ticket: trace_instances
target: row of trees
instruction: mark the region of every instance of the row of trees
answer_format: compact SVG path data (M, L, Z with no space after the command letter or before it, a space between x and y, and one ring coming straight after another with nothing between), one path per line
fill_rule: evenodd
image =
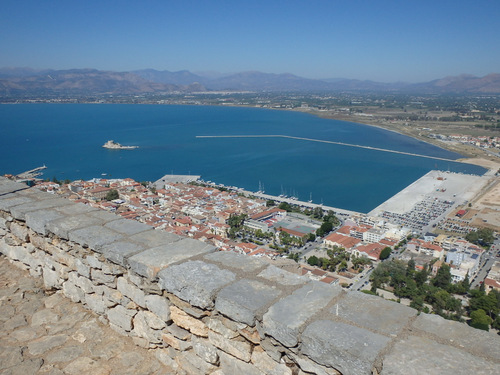
M468 276L461 282L453 285L449 266L444 263L433 278L427 267L419 271L415 270L415 263L412 259L407 263L400 260L393 260L380 263L370 276L372 293L376 293L377 288L381 288L385 286L391 287L395 295L400 298L407 298L411 300L410 306L420 311L429 313L431 307L433 312L448 319L463 321L463 316L467 315L471 318L470 325L479 328L488 330L490 326L500 330L500 293L492 291L486 295L483 287L471 290ZM462 302L463 298L468 298L469 306L464 308ZM457 299L456 295L463 296Z
M327 249L327 258L323 257L312 256L307 259L307 263L312 266L316 266L328 271L333 272L339 272L346 271L349 267L349 262L354 270L362 270L364 266L373 263L369 259L365 257L361 257L351 256L345 250L345 249L334 246L333 249Z

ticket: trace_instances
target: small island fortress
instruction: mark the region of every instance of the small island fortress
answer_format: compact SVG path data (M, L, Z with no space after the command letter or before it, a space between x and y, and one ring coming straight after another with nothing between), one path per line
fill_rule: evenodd
M139 147L137 146L124 146L119 143L112 141L114 140L110 140L106 142L102 147L110 149L126 149L124 150L135 149Z

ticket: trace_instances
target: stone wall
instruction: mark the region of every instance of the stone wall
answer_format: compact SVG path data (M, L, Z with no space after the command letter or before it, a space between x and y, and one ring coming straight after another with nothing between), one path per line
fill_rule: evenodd
M358 292L347 292L337 287L299 277L263 260L224 252L215 252L215 248L198 241L155 230L146 225L44 193L0 178L0 252L17 265L28 270L32 276L43 278L45 289L56 291L94 311L100 319L121 334L132 337L135 343L154 352L157 358L181 374L323 374L487 374L500 373L500 341L498 336L432 315L420 314L405 306Z

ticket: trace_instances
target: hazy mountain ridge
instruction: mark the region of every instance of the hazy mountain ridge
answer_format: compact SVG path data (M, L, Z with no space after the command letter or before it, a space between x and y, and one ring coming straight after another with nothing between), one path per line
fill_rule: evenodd
M0 68L0 96L34 95L129 94L159 93L204 91L209 90L262 91L333 91L415 93L430 94L493 94L500 93L500 74L494 73L481 77L469 75L452 76L427 82L413 84L400 82L394 83L386 83L363 80L335 78L331 79L308 79L288 73L279 74L250 71L215 77L203 76L184 70L175 72L147 69L129 72L104 71L93 69L48 70L36 70L28 68Z

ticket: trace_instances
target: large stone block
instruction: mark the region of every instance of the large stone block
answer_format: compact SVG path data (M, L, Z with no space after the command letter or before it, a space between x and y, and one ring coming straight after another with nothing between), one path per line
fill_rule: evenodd
M268 311L263 317L263 326L265 333L273 337L287 347L297 346L299 330L304 323L327 305L330 301L342 293L341 288L332 286L318 282L311 282L284 298L270 307Z
M383 366L382 375L400 375L398 374L419 375L423 374L432 375L483 375L500 374L500 365L497 357L495 362L487 360L451 346L443 345L429 339L415 336L411 336L406 339L396 343L393 349L383 360Z
M65 215L55 210L40 210L36 211L27 212L25 216L26 218L26 224L34 231L40 234L45 235L47 234L46 226L49 222L54 220L59 219Z
M400 304L391 301L387 301L377 296L373 296L358 292L349 292L341 299L337 305L333 306L330 312L358 325L362 327L372 329L383 334L397 335L409 321L411 317L416 316L417 312L416 310Z
M11 194L3 196L0 195L0 209L1 211L5 211L10 213L10 209L19 205L22 205L27 203L31 203L37 201L29 196L20 195L16 194L17 195L9 195Z
M258 274L258 276L268 280L274 282L278 283L282 285L301 285L306 284L309 280L308 278L292 273L277 267L273 265L268 266L268 267Z
M103 227L99 224L100 225L96 225L74 230L68 234L70 240L79 244L83 246L87 246L95 251L100 252L103 246L119 240L123 238L123 235L119 233Z
M170 319L170 306L168 301L165 297L157 295L145 295L145 301L147 309L152 312L165 322L168 322Z
M259 269L264 267L269 263L261 259L254 257L250 257L232 252L223 251L219 251L204 256L204 259L222 264L226 268L234 268L239 271L244 272L254 272Z
M112 308L107 311L107 316L109 321L122 329L126 331L131 331L133 327L132 324L132 319L137 312L134 310L130 310L120 305Z
M64 295L69 298L74 302L76 303L82 301L84 301L85 295L85 294L82 289L81 289L74 284L74 283L70 281L63 282L62 289Z
M128 262L131 269L138 274L150 278L155 278L157 273L162 269L174 263L186 260L194 256L203 254L215 251L215 247L193 239L184 239L171 243L146 250L129 258Z
M251 358L252 348L251 344L245 340L232 339L228 339L214 332L209 331L208 338L211 344L234 357L239 359L245 362L249 362Z
M222 270L217 266L199 261L190 261L179 265L175 265L160 271L158 275L160 286L165 290L190 303L195 306L203 308L213 308L215 295L218 290L231 282L235 279L235 274L227 270Z
M174 323L178 326L184 329L189 331L194 334L203 337L207 337L208 333L208 328L202 321L192 317L186 313L175 306L170 306L170 316Z
M4 177L0 177L0 196L7 195L10 193L14 193L20 191L29 189L29 187L25 184L12 181Z
M140 289L132 284L128 283L126 279L120 276L117 280L117 288L123 295L127 297L138 305L144 308L146 307L145 293Z
M218 311L235 321L245 323L254 327L257 313L261 311L264 307L276 299L282 293L277 289L254 280L242 279L222 289L219 293L216 300L215 306Z
M144 251L146 248L142 245L136 244L131 242L121 241L117 241L106 245L103 245L100 249L105 258L114 263L123 266L127 266L127 259L132 256Z
M18 238L23 242L26 242L28 239L28 229L26 226L18 224L17 222L12 222L10 226L10 230L12 235L16 236Z
M500 341L497 335L493 335L484 331L472 328L462 323L448 320L436 315L420 314L414 322L413 327L434 335L441 340L446 340L450 345L459 346L478 355L485 356L494 359L500 359Z
M165 231L155 230L150 231L144 231L134 234L129 237L132 242L139 244L147 248L153 248L173 243L182 239L183 237Z
M74 203L74 202L70 205L65 206L61 207L58 207L56 210L66 216L78 216L84 214L86 214L92 212L97 212L99 209L80 203Z
M11 215L15 218L21 220L26 220L26 214L29 212L41 210L47 210L53 208L57 208L62 207L73 204L72 202L66 199L54 197L49 194L44 194L37 196L37 201L31 201L31 202L16 206L11 208Z
M386 346L391 341L388 337L380 335L364 329L338 322L322 320L313 322L304 330L300 347L301 352L319 364L333 367L345 375L372 374L372 370L375 360L379 354Z
M133 323L134 327L133 332L139 337L145 338L147 340L151 343L162 343L162 329L166 326L165 322L161 320L152 313L148 311L140 311L134 316Z
M104 225L107 228L113 230L117 232L131 236L142 232L153 231L154 229L150 226L146 224L138 222L134 220L119 218L118 220L112 221Z
M60 237L64 239L69 239L69 232L76 230L101 224L101 220L85 215L78 215L74 216L67 216L48 222L46 226L46 230L55 234ZM72 207L71 205L66 207Z

